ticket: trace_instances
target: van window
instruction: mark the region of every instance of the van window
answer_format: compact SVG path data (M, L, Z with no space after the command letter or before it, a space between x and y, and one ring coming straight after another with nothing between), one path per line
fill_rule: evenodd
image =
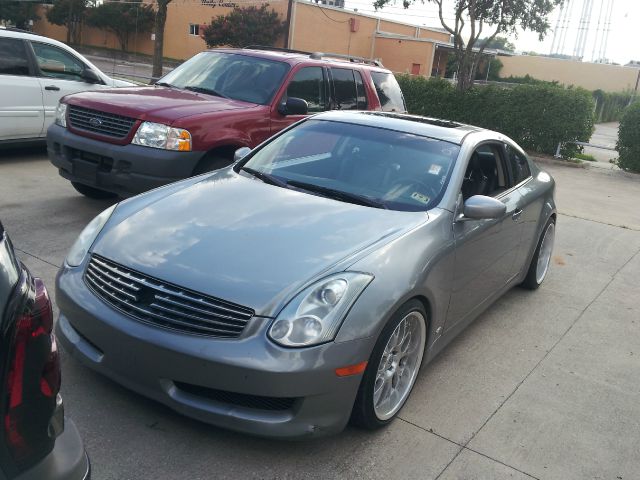
M57 47L36 42L32 42L33 49L35 53L37 62L43 76L48 77L69 80L81 81L85 65L78 59L73 56L69 53Z
M371 72L372 77L381 105L383 111L392 112L406 112L405 102L399 85L393 74L382 72Z
M0 38L0 75L10 75L25 76L29 75L29 70L27 54L25 49L24 42L20 40L9 38Z

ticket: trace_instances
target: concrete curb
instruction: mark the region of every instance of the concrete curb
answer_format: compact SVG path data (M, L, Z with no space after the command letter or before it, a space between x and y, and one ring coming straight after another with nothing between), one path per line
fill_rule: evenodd
M579 163L562 160L555 159L533 155L528 155L534 162L539 163L555 165L568 167L573 168L580 168L585 169L590 168L589 162L584 162L582 161Z

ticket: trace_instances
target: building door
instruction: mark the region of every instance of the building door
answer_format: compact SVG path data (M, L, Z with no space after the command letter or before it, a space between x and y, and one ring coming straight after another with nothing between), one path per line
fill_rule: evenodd
M420 73L421 64L419 64L413 63L412 65L411 74L414 75L419 75Z

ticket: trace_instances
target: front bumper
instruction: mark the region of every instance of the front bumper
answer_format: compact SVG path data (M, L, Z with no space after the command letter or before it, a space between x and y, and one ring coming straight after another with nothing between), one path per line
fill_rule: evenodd
M85 452L81 438L75 425L71 420L65 419L65 431L57 438L53 451L36 465L14 479L17 480L90 480L90 463L87 455Z
M56 280L56 298L61 312L56 328L57 337L71 355L86 365L130 389L160 402L182 414L214 425L255 435L285 438L300 438L330 434L342 430L348 421L362 376L337 377L335 373L336 368L359 363L369 358L374 341L370 338L340 343L331 343L304 349L289 349L278 347L267 339L266 332L271 319L254 317L252 326L246 326L253 333L236 339L221 339L177 333L142 323L113 309L94 295L84 284L82 268L63 267Z
M180 152L163 150L129 144L125 145L116 145L78 135L54 123L47 131L47 149L49 158L53 165L57 167L61 176L69 180L114 193L122 197L128 197L190 176L205 152Z

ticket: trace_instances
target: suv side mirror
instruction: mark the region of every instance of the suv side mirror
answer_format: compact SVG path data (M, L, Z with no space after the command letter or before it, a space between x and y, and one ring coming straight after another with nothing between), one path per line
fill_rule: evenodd
M506 213L506 205L500 201L494 198L482 195L475 195L466 200L463 211L464 218L473 219L492 219L501 218Z
M303 99L295 97L288 97L285 103L281 104L278 108L279 113L286 116L289 115L304 115L308 114L308 103Z
M102 79L91 69L86 67L82 73L82 79L87 83L97 84L98 83L102 83Z
M251 148L247 147L241 147L234 152L234 162L238 162L252 151Z

